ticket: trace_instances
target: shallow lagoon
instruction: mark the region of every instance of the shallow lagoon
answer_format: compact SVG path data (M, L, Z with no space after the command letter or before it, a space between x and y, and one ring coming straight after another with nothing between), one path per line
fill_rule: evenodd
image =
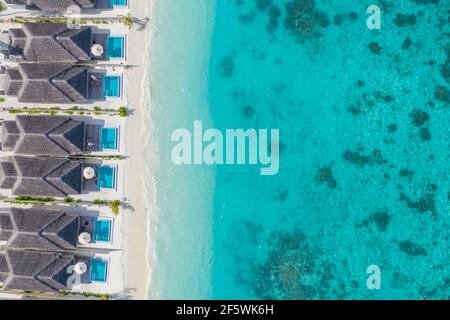
M355 0L225 0L204 2L165 0L159 2L157 10L166 13L158 17L152 65L152 104L153 134L160 165L156 176L158 221L150 296L154 298L333 299L441 299L450 297L449 217L450 199L449 167L450 153L450 39L449 2L445 0L382 0L382 30L367 30L365 10L372 2ZM214 169L203 166L176 167L170 162L171 134L176 128L190 128L196 119L222 130L230 128L280 128L280 173L275 176L260 176L258 166L220 166ZM381 290L368 290L366 270L371 264L381 267Z
M213 252L213 298L358 299L440 299L449 297L449 225L450 93L450 54L448 34L450 27L448 1L380 1L383 10L381 31L367 30L365 11L371 1L337 1L227 0L218 2L210 68L209 87L210 109L216 128L280 128L281 142L280 173L274 177L261 177L253 167L218 167L214 197ZM382 290L368 290L366 268L373 264L380 266Z

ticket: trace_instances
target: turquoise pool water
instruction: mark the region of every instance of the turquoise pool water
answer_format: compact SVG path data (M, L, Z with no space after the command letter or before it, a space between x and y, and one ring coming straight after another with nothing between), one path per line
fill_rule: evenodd
M120 36L115 36L113 37L108 37L107 48L107 52L109 60L110 59L119 59L124 58L125 52L125 38Z
M110 3L111 7L118 6L127 6L128 4L128 0L110 0Z
M160 2L157 14L159 27L153 54L152 115L160 166L156 174L158 222L155 252L151 252L154 269L150 297L199 299L422 299L448 299L450 295L449 213L450 205L449 163L450 157L450 64L448 1L382 0L382 30L372 31L366 27L366 8L373 3L365 0L316 1L306 0L229 0L204 2L167 0ZM176 167L170 163L170 134L176 128L191 128L193 120L204 120L204 126L220 128L280 128L280 173L275 176L260 176L257 167L218 166L211 177L205 166ZM369 290L366 285L369 265L378 265L381 270L381 290ZM214 3L215 20L208 21Z
M121 77L119 76L105 76L103 79L103 91L104 97L108 98L108 97L112 98L116 98L120 97L121 91Z
M102 128L101 133L101 148L103 149L112 150L116 150L118 145L118 140L117 142L118 136L118 129L116 128Z
M108 166L100 166L98 169L98 184L99 188L104 189L114 189L116 186L116 167Z
M95 220L94 229L94 241L99 242L110 242L111 238L111 233L112 221L108 219L97 219Z
M91 281L96 282L106 282L107 280L108 263L106 260L98 259L93 259L91 260L90 269L90 277Z

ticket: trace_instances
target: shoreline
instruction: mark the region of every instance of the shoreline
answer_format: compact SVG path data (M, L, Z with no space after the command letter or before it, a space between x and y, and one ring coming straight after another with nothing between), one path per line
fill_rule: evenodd
M122 231L123 239L123 254L122 258L124 285L123 294L126 299L147 299L150 280L150 267L151 263L148 254L151 242L149 238L149 220L154 207L150 205L154 197L145 182L145 178L152 180L152 169L155 163L145 163L144 152L150 145L150 133L151 129L150 122L150 78L149 69L151 50L152 28L154 0L146 1L132 2L131 9L131 15L143 23L135 22L131 30L129 43L133 45L130 51L128 62L131 67L127 72L128 79L127 88L127 93L131 114L127 120L125 133L127 158L125 167L124 180L125 199L131 204L130 208L124 209L124 215Z
M150 80L152 96L150 114L151 124L150 128L151 144L144 152L144 161L151 164L154 171L145 178L149 195L147 199L150 203L154 203L152 213L148 216L150 225L149 234L150 238L148 256L151 265L148 298L157 300L162 299L207 299L211 297L212 261L212 197L215 186L215 170L210 167L188 166L176 166L171 159L172 144L170 138L172 132L176 129L192 125L194 120L202 119L207 126L212 126L213 121L210 116L208 98L208 80L210 61L210 48L215 16L215 1L193 3L171 0L154 2L155 18L152 27L153 36L152 40Z

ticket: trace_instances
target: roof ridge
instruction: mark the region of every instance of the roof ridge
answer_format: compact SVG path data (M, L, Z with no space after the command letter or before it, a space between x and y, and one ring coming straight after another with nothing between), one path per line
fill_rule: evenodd
M60 134L56 133L51 133L65 125L74 119L70 118L67 119L59 125L54 127L54 128L47 132L46 135L48 138L50 140L56 145L66 152L66 153L70 154L70 151L65 148L57 141L52 137L54 136L62 136L67 141L71 144L73 145L73 143L65 137L65 133ZM72 127L71 131L73 129Z
M68 172L58 177L50 177L47 179L48 176L68 163L72 162L71 161L66 159L66 161L62 162L59 166L49 172L44 176L41 178L50 185L57 190L62 194L68 194L63 190L62 190L53 183L51 181L53 180L62 182L63 184L67 186L72 190L73 190L72 186L68 185L67 183L63 181L63 178L73 171L76 168L73 168Z
M44 38L52 39L56 44L70 55L73 59L77 60L75 56L63 45L58 41L57 37L61 34L67 31L67 28L60 31L55 34L39 35L32 35L30 31L28 29L28 25L24 24L26 30L25 34L27 35L24 50L25 53L25 49L31 45L31 41L35 38L39 39L39 38L43 39Z
M58 36L65 32L67 32L67 29L62 31L53 37L56 43L62 47L73 59L77 61L78 60L76 56L66 47L59 41ZM73 35L64 39L70 39L71 42L75 45L76 45L72 38ZM76 32L75 34L77 34Z
M53 82L54 78L56 82L61 82L65 83L70 86L67 82L68 81L64 80L55 79L56 78L63 74L65 72L74 68L74 67L72 64L71 67L62 71L58 74L48 79L49 83L60 92L67 98L71 101L72 101L71 97L68 95L60 88Z

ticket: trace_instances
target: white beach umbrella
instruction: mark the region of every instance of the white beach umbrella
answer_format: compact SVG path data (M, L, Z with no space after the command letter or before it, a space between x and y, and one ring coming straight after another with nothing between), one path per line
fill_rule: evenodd
M75 274L76 273L80 275L81 275L87 272L87 268L88 270L86 263L82 262L78 262L74 267Z
M95 178L96 174L95 175L95 170L91 167L85 167L83 171L83 175L85 179L90 180L94 178Z
M79 235L79 241L80 243L86 245L84 244L89 244L91 241L91 236L88 232L84 232Z
M101 57L104 53L104 49L102 45L98 44L94 44L91 48L91 53L96 57Z

